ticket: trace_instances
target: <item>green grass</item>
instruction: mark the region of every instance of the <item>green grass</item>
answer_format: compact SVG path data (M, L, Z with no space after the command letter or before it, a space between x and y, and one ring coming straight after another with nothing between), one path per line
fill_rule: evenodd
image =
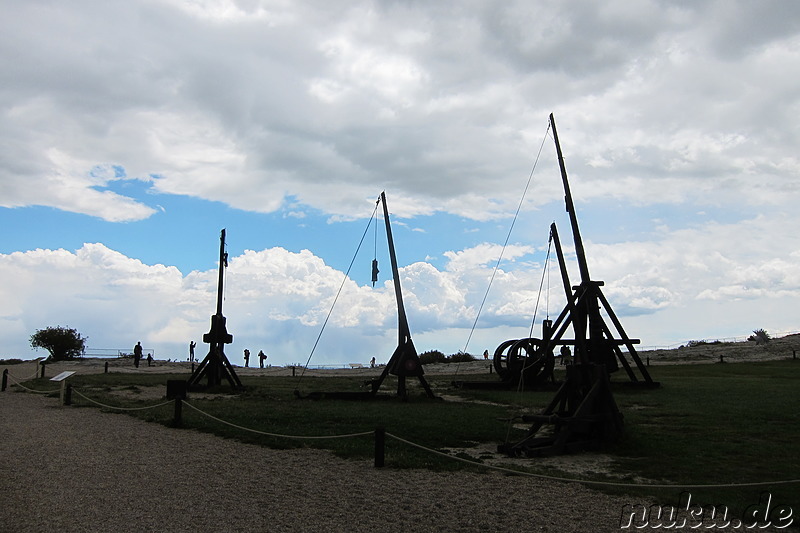
M625 416L626 436L614 450L620 468L649 479L690 484L725 484L800 479L800 416L798 412L800 363L790 360L754 363L666 366L657 368L657 377L663 384L663 389L651 391L616 391L617 402ZM800 503L800 484L741 488L690 489L696 501L722 502L739 509L758 502L761 491L771 491L775 500L796 506ZM675 497L677 490L652 492L662 499L669 491Z
M614 458L615 475L605 478L611 481L640 478L675 485L724 484L800 479L800 416L798 412L800 365L796 360L751 363L657 366L650 369L654 379L663 383L660 389L642 389L625 386L622 373L614 375L614 396L625 419L625 433L620 442L604 451ZM464 400L437 401L426 398L419 388L411 388L411 401L403 402L394 399L363 402L336 400L297 400L293 394L299 380L291 377L244 377L245 392L231 396L229 387L221 387L217 399L189 398L190 404L230 423L270 433L316 436L368 432L379 426L400 437L437 450L470 447L478 443L498 444L506 438L509 417L522 413L538 413L553 397L554 391L531 392L463 390L450 387L451 376L427 376L435 392ZM273 448L314 447L329 449L341 457L367 459L374 455L373 437L302 441L254 434L223 425L184 407L183 426ZM92 398L111 405L131 407L153 405L159 400L140 398L147 387L164 387L167 379L184 379L188 376L113 374L75 375L71 383ZM800 502L800 484L739 488L690 489L695 502L721 503L737 510L758 502L761 491L771 492L776 502L797 506ZM392 467L417 467L441 470L473 468L387 438L386 465ZM299 384L302 391L360 390L361 378L306 378ZM651 495L659 500L676 502L682 487L672 489L606 488L602 490ZM132 413L150 421L171 425L173 414L172 405L157 409ZM538 467L535 461L507 459L506 464L540 473L561 474L556 470ZM124 399L112 394L110 390L128 387L129 397ZM381 392L389 395L396 386L388 377ZM33 380L33 388L53 388L47 380ZM91 405L73 395L74 406ZM511 441L521 438L522 430L513 430ZM592 479L603 479L603 475L592 475Z

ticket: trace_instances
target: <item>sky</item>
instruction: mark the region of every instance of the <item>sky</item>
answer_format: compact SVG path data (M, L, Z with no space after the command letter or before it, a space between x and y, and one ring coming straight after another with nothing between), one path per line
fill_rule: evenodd
M216 303L220 230L226 228L227 244L223 310L233 341L225 350L232 364L242 364L242 352L264 350L271 364L327 365L388 360L397 344L397 311L383 220L372 218L380 192L386 192L410 330L417 349L480 354L507 339L539 336L541 319L557 316L565 304L558 267L548 249L549 225L557 223L573 284L579 277L548 114L554 113L592 279L598 280L630 338L641 339L641 347L675 346L691 340L745 337L758 327L776 335L797 331L800 300L800 160L800 3L792 1L523 1L82 0L0 0L0 299L0 358L45 356L29 346L37 329L59 325L77 329L87 340L88 353L130 351L138 340L159 359L186 359L191 339L202 357ZM369 270L373 258L379 259L380 278L373 288Z

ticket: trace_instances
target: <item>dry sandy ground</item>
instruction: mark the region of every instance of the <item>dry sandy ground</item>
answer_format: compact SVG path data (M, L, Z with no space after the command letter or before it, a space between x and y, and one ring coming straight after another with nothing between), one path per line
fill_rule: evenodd
M652 364L719 363L721 357L723 362L742 362L787 359L800 356L800 334L793 334L774 339L764 344L758 344L754 341L728 342L711 341L696 345L666 350L653 350L641 352L640 356L644 362L649 357Z

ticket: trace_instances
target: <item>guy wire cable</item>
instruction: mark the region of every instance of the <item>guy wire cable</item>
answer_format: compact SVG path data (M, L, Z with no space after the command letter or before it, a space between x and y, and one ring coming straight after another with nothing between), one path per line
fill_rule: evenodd
M488 296L492 284L498 270L511 235L533 177L550 130L550 124L548 121L548 125L530 173L528 179L512 221L499 256L495 265L488 285L480 305L462 353L467 353L467 349ZM459 361L455 374L457 376L460 364Z
M331 306L321 328L301 373L297 380L296 390L299 389L299 385L306 371L327 324L344 286L349 276L351 270L369 229L378 207L377 201L373 212L362 236L352 259L345 274Z
M548 289L545 293L545 299L546 315L549 319L549 261L551 253L551 248L549 243L544 265L538 293L530 328L529 333L529 337L533 337L533 333L534 331L536 318L538 314L538 310L545 279L547 277L548 285Z

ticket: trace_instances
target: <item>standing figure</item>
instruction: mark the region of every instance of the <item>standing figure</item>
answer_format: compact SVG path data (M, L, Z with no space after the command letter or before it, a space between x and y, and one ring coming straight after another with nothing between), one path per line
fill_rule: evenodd
M151 353L148 353L147 360L148 366L149 368L152 364L153 358Z
M376 360L374 356L373 356L370 362L370 365L372 369L373 367L374 369Z
M264 363L268 355L264 354L263 350L260 350L258 355L260 364L260 368L264 368Z
M571 350L567 345L563 345L560 351L561 360L560 363L562 365L568 365L572 363L571 358Z
M134 348L134 365L137 369L139 367L139 363L142 356L143 351L140 340Z
M244 357L245 367L248 367L249 365L250 352L249 349L244 349Z
M192 339L189 344L189 361L194 363L194 359L195 355L194 351L196 344Z

